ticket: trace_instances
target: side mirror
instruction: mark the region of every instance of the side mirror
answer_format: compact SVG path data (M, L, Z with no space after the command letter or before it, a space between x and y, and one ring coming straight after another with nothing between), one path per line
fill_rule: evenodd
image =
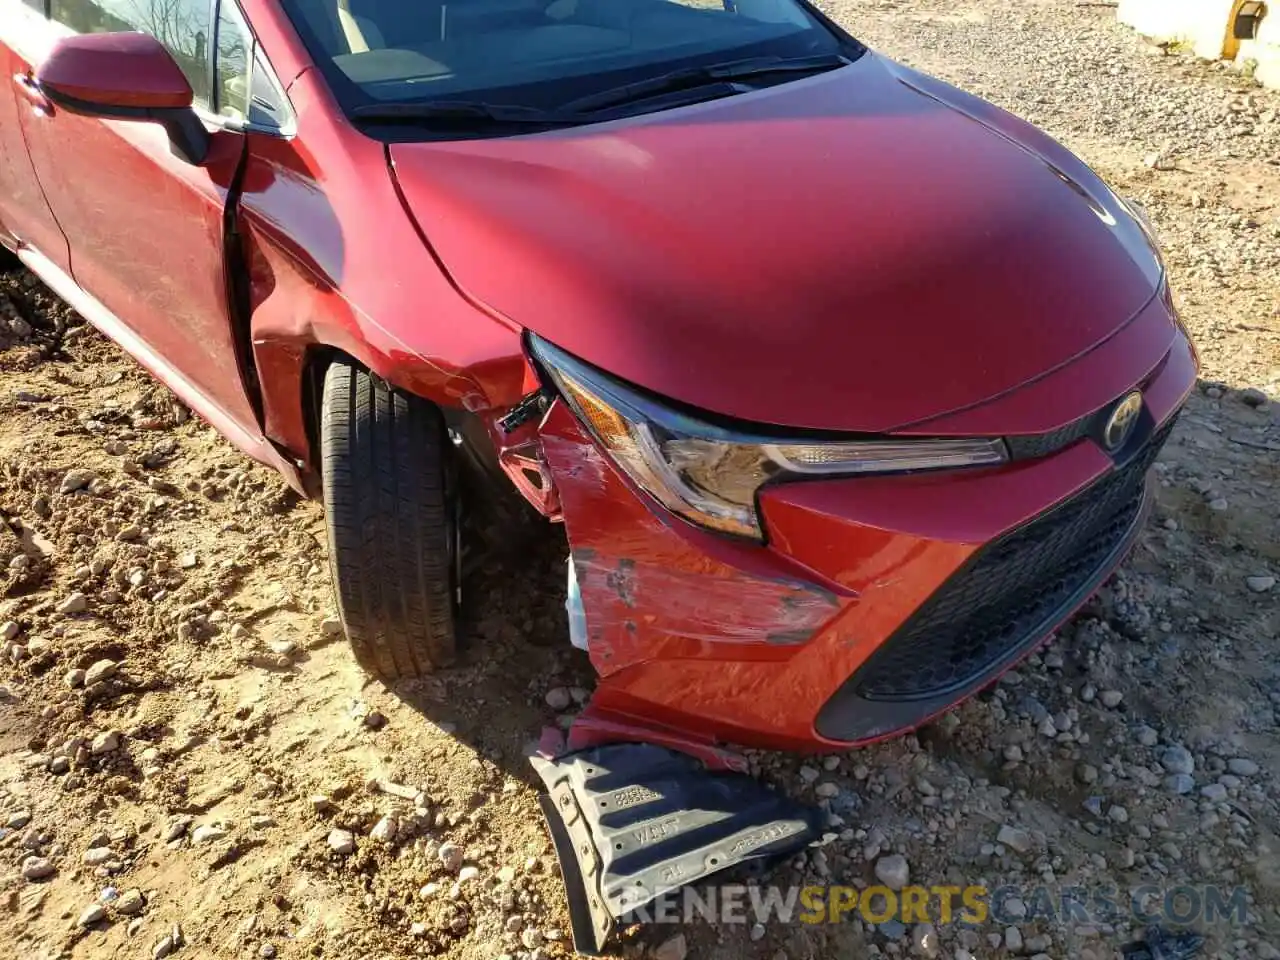
M210 135L192 108L193 90L176 62L160 42L147 34L122 32L70 36L58 40L36 72L36 81L42 93L57 107L86 116L159 122L165 128L176 152L191 164L202 164L208 151Z

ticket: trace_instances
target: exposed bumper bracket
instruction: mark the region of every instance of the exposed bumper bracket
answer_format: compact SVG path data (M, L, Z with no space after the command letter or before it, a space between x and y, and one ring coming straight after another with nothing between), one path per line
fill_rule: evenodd
M555 758L533 757L533 765L549 791L541 800L567 888L575 947L580 954L599 955L618 920L669 892L741 863L787 854L819 838L820 812L788 799L742 773L710 772L694 758L652 744L610 744Z

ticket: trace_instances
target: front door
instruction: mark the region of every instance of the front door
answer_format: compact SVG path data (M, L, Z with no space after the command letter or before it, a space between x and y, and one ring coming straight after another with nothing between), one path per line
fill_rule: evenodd
M245 150L245 136L219 122L214 101L214 46L239 51L229 59L246 71L252 44L239 20L226 21L217 41L210 0L172 0L123 4L105 0L53 0L35 56L42 57L59 36L77 33L139 30L154 35L168 48L190 82L200 109L214 132L207 162L197 167L174 154L164 129L152 122L89 118L59 109L21 114L26 143L45 196L70 247L70 272L76 284L104 309L89 309L90 318L171 385L187 403L250 454L259 457L262 440L234 332L225 251L226 206ZM235 105L226 105L228 118L235 114Z
M31 64L26 58L34 39L44 32L44 17L39 7L44 0L0 0L0 242L12 247L21 245L34 249L66 271L69 263L67 245L42 193L23 138L20 114L46 109L47 104L27 80Z

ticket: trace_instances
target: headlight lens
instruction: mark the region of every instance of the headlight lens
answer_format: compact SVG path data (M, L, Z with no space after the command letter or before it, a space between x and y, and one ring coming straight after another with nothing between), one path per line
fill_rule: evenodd
M1000 439L888 440L825 442L800 442L727 430L664 405L572 357L536 336L530 337L533 352L570 406L601 446L632 481L670 511L700 526L763 541L763 532L756 509L756 493L767 481L786 476L845 475L939 469L996 464L1006 461L1008 452Z

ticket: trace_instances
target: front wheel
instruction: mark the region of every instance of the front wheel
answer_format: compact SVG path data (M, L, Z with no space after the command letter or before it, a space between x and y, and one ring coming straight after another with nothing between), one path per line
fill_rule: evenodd
M458 521L448 434L440 410L424 399L394 390L350 361L336 360L327 368L323 388L320 435L324 503L327 523L330 565L338 607L353 653L364 668L387 681L423 676L450 662L455 654Z

